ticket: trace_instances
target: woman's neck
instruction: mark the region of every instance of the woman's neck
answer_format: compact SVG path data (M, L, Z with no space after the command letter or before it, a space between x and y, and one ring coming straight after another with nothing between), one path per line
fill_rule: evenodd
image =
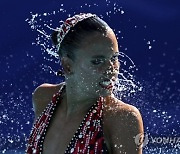
M63 100L63 104L62 105L63 109L66 119L68 119L78 114L82 114L86 113L91 106L97 101L98 97L92 97L88 96L88 94L82 92L80 88L79 89L76 85L72 84L74 83L66 82L66 88Z

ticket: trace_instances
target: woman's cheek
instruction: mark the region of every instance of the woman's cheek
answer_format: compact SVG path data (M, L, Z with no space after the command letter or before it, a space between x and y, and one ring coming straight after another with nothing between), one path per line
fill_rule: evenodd
M101 76L101 75L103 71L103 67L101 66L95 66L82 64L80 69L82 72L87 78L94 79L99 78L96 76Z
M92 75L101 75L102 69L102 68L97 67L95 68L91 68Z
M100 74L104 72L105 70L104 66L103 65L98 67L97 68L96 70L98 74L99 72Z

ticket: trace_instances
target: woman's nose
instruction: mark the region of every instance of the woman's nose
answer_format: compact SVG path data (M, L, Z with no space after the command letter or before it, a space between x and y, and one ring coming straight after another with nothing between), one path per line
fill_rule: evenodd
M110 75L113 74L114 70L114 63L110 60L108 60L106 64L106 72L105 70L106 74L109 74L107 75L111 74Z
M115 75L119 72L119 64L120 66L119 61L116 61L108 60L106 64L106 67L105 71L106 75L114 76Z

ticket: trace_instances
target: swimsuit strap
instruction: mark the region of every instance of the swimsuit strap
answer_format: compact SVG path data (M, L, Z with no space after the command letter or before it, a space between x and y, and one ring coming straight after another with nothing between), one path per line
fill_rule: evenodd
M33 125L28 142L27 146L26 153L30 154L35 153L37 154L42 153L43 142L45 137L46 132L49 125L49 122L55 109L58 102L62 102L61 101L62 98L60 97L65 88L65 83L57 93L53 95L51 102L49 103L41 114L37 119Z
M88 112L81 123L78 129L71 140L65 152L66 154L69 153L75 153L73 154L82 153L105 153L108 151L106 146L105 143L103 131L103 121L102 123L103 115L103 97L99 97L99 98L96 103L92 105Z

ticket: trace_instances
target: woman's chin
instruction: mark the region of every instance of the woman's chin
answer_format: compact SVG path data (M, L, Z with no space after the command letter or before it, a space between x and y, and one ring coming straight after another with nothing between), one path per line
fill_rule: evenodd
M101 96L105 97L111 95L112 93L112 89L105 89L103 88L98 90L97 89L96 94L99 94L97 95Z

